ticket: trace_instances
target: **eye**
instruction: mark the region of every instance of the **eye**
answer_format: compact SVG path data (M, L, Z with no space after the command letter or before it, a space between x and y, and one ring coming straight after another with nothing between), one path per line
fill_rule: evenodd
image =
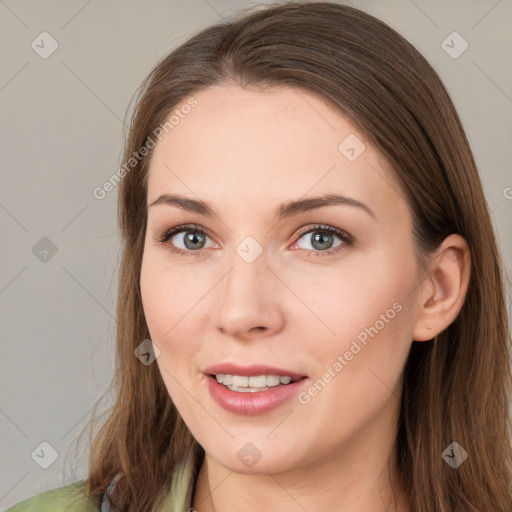
M165 231L156 241L161 244L169 247L172 252L178 253L181 255L188 255L199 256L200 250L206 248L206 239L210 237L208 235L201 227L191 224L193 225L182 225L173 227Z
M298 244L299 248L309 250L309 254L315 253L316 256L330 255L338 252L348 246L353 245L354 239L347 233L335 227L326 225L317 225L305 231L303 230L298 234L300 235ZM302 237L306 241L306 245L311 244L311 249L305 247L299 243ZM336 237L338 241L336 244Z
M334 254L346 247L353 245L354 241L353 237L344 231L332 226L319 224L302 230L299 234L299 242L303 237L306 242L311 244L311 249L300 244L298 248L307 250L309 255L321 256ZM167 230L159 237L155 239L158 243L167 247L174 253L184 256L200 256L202 249L208 248L206 241L209 237L208 233L202 228L194 224L176 226ZM209 246L218 247L215 243Z

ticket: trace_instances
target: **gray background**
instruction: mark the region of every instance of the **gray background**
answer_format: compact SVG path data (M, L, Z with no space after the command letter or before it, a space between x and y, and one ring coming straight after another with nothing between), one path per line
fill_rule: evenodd
M29 1L0 0L0 100L1 116L0 138L2 162L0 195L1 263L0 286L1 383L0 408L0 510L38 492L85 477L87 462L84 456L70 462L65 456L91 414L91 407L106 390L112 376L119 241L116 214L117 189L98 201L91 193L119 169L124 115L135 89L158 60L193 33L254 2L240 0L106 1L95 0ZM507 269L511 269L512 239L512 143L512 73L510 62L512 51L512 4L511 0L437 1L417 0L353 1L353 5L381 18L412 42L436 68L454 100L476 157ZM441 43L456 30L470 45L457 59L449 56ZM51 43L38 37L45 30L58 42L58 49L44 60L30 45L34 41L47 52ZM46 470L39 465L51 462L51 449L40 443L48 442L59 456ZM453 52L460 48L461 41L455 40Z

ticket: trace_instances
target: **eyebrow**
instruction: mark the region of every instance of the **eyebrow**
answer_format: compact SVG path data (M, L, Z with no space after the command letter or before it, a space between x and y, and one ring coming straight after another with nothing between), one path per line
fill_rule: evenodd
M281 219L326 206L335 205L342 205L360 208L376 220L376 215L367 205L356 199L342 195L336 194L326 194L303 199L287 201L279 206L274 213L275 218ZM148 209L155 206L164 204L176 206L186 211L199 214L208 217L216 217L217 215L209 203L203 201L172 194L162 194L156 200L149 204Z

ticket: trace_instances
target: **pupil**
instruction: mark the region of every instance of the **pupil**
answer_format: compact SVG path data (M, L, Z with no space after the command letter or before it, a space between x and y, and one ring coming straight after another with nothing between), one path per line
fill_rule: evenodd
M185 243L185 246L189 249L196 249L198 248L192 245L191 247L191 244L197 244L200 239L203 235L193 232L187 232L184 239ZM204 244L204 239L202 241Z
M325 249L330 247L328 247L332 241L332 235L328 233L318 233L314 235L313 236L313 245L314 247L316 242L319 242L321 246L316 248L321 249Z

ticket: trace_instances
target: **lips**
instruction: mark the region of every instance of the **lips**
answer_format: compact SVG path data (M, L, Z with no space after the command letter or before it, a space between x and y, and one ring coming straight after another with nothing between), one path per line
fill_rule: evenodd
M227 411L235 414L252 416L267 413L289 401L300 392L307 383L308 377L297 372L282 368L266 365L239 366L233 363L222 363L205 368L203 372L206 376L205 383L210 395L217 404ZM226 386L218 382L215 377L219 375L224 375L244 377L258 377L263 375L272 376L288 377L292 380L288 384L262 388L253 392L241 392L250 390L246 388L239 388L235 386Z

